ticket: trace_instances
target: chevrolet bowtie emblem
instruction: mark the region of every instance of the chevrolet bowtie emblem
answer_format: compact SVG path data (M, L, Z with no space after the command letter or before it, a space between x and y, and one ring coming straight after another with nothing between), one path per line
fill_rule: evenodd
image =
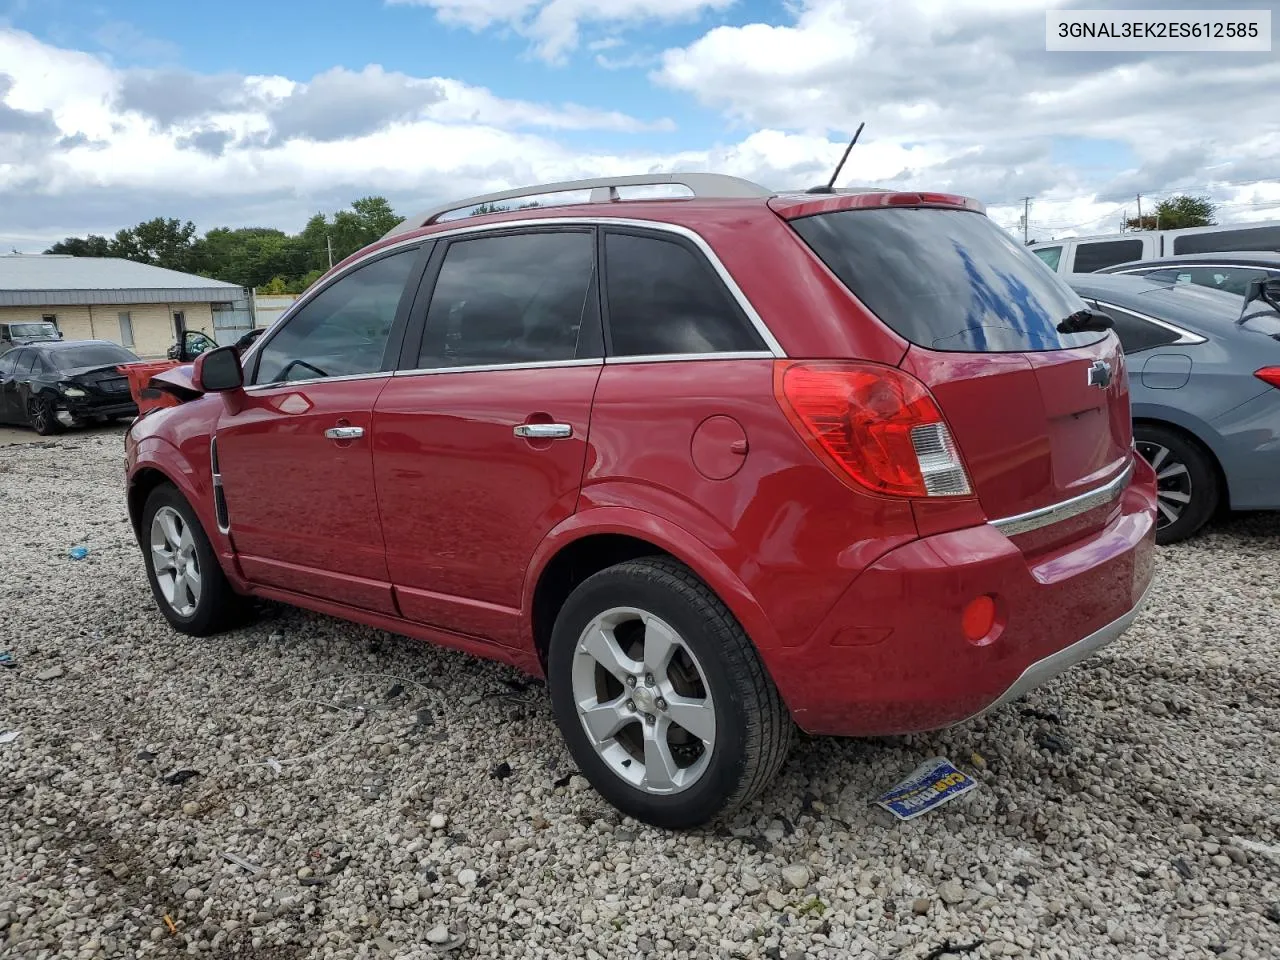
M1096 360L1091 366L1088 371L1088 385L1095 386L1104 389L1111 384L1113 377L1112 368L1107 362L1100 360Z

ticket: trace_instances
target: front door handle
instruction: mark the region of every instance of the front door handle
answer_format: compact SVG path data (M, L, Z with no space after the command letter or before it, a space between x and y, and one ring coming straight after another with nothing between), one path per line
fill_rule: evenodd
M514 429L514 436L527 439L556 439L571 438L573 430L571 424L553 423L527 423L518 425Z
M330 428L325 430L325 436L330 439L335 440L351 440L363 437L364 431L363 427L353 426L341 426Z

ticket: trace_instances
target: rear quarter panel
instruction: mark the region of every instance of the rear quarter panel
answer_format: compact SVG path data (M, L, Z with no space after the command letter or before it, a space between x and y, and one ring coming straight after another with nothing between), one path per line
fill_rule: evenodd
M774 637L784 646L803 642L859 572L889 550L918 536L910 503L864 495L845 485L806 447L786 419L772 394L773 361L749 360L606 364L595 396L586 473L578 513L627 510L656 518L700 544L755 600L771 625L766 636L752 636L762 648ZM725 479L711 479L700 470L692 453L694 432L711 417L729 418L741 426L748 448L736 473ZM643 527L632 534L644 537Z

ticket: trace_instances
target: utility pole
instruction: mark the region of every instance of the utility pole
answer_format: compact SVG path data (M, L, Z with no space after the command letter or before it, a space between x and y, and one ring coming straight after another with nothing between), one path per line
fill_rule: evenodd
M1141 198L1141 194L1139 193L1136 198L1137 202L1137 216L1139 225L1139 229L1144 229L1142 218Z
M1024 213L1023 217L1024 239L1024 245L1026 245L1029 240L1029 208L1031 197L1024 197Z
M328 259L329 269L332 269L333 265L333 256L331 236L327 234L326 239L328 255Z

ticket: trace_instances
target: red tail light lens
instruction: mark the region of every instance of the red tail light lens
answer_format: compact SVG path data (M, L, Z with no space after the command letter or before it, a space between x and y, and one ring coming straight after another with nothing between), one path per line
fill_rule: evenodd
M1265 382L1275 387L1280 388L1280 367L1270 367L1257 370L1254 375Z
M804 440L838 475L878 494L907 497L963 496L971 493L969 481L949 430L934 399L922 383L897 369L873 364L841 362L777 362L773 379L778 402Z

